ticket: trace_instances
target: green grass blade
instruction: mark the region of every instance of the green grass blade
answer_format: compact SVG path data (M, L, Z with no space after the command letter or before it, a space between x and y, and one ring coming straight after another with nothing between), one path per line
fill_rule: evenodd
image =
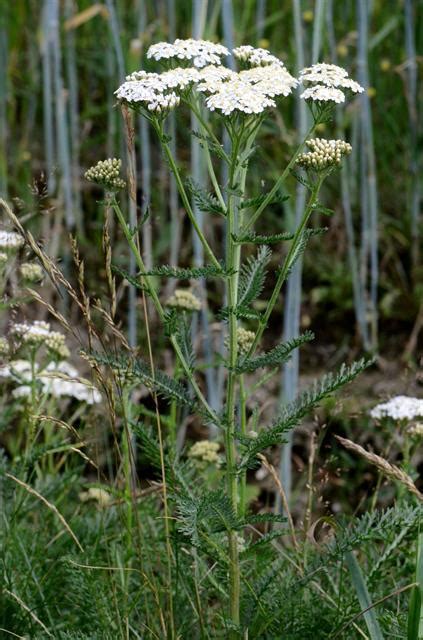
M358 599L362 611L364 611L363 616L369 632L371 640L383 640L383 635L379 625L375 611L366 585L365 580L359 565L353 553L351 552L347 552L345 558Z
M423 532L419 533L417 548L416 571L416 580L417 586L413 588L411 595L409 609L407 632L407 640L421 640L423 637L423 575Z

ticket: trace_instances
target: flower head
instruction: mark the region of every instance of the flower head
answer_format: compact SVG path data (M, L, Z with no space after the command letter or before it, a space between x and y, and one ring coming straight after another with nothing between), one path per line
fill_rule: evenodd
M3 252L12 251L16 251L22 247L25 242L22 236L17 233L13 232L9 232L4 230L0 230L0 250Z
M406 396L397 396L387 401L389 402L379 404L372 409L370 413L370 416L375 419L380 419L385 417L389 417L395 420L412 420L419 417L423 417L423 399Z
M101 395L96 388L92 386L90 382L84 379L79 377L78 371L71 365L65 362L56 363L50 362L48 366L40 372L37 366L36 380L41 386L42 393L50 395L57 398L66 397L73 397L80 401L89 404L93 404L101 402ZM29 384L24 384L17 387L12 391L12 395L16 398L27 398L31 396L32 389ZM31 372L24 369L20 373L20 378L28 382L31 380Z
M201 302L190 290L186 289L176 289L174 293L166 302L167 306L187 311L199 311L201 308Z
M224 115L230 115L234 112L239 112L247 114L260 114L268 108L276 106L276 102L254 86L248 82L241 79L237 77L221 83L213 94L206 98L206 106L212 111L218 110Z
M312 86L306 89L300 96L305 99L321 102L330 102L341 103L345 101L345 94L341 89L347 89L355 93L360 93L365 90L359 84L348 77L348 72L340 66L324 63L319 63L303 69L300 73L299 79L302 84L311 84Z
M50 334L50 324L43 321L35 321L31 324L25 323L13 323L9 332L23 344L38 345L43 343Z
M255 48L250 45L244 45L233 49L234 56L239 60L247 63L253 67L257 67L265 65L270 65L283 67L284 63L266 49L262 48Z
M201 68L207 65L220 65L222 57L230 55L228 49L222 45L208 41L199 39L190 39L183 40L177 38L174 43L160 42L150 46L147 52L147 58L152 58L158 61L165 60L192 61L194 67Z
M279 95L288 96L298 84L298 81L283 67L282 63L279 65L273 63L262 67L258 67L241 71L239 74L240 79L248 82L254 86L257 90L272 98Z
M89 168L85 173L85 178L90 181L98 184L111 191L115 191L125 187L125 181L120 178L121 160L116 158L110 158L103 161L100 161L95 165Z
M345 94L340 90L332 87L328 87L324 85L317 85L312 87L307 88L300 96L302 98L306 100L311 100L317 102L333 102L339 104L345 102Z
M311 151L299 155L296 162L299 165L306 168L311 168L317 171L336 166L340 164L344 155L350 154L352 149L351 145L341 140L328 140L321 138L315 138L307 141L307 145Z

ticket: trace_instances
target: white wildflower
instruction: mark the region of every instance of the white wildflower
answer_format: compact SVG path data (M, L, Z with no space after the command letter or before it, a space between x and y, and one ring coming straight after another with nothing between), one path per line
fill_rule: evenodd
M418 417L423 417L423 399L419 399L414 397L404 396L397 396L385 403L379 404L372 409L370 413L370 416L375 419L379 419L387 417L397 420L412 420Z
M88 404L93 404L101 402L101 394L93 387L89 381L79 377L78 371L71 365L65 362L56 363L50 362L46 368L41 371L37 370L36 380L41 386L42 393L50 395L57 398L64 397L73 397ZM32 390L30 385L26 384L17 387L12 391L12 395L16 398L21 398L30 397ZM25 370L20 373L20 378L28 382L31 380L31 375Z
M302 98L306 100L311 100L321 102L334 102L339 104L345 102L345 94L341 90L323 85L317 85L306 89L300 96Z
M273 64L269 65L241 71L239 74L240 79L248 82L253 85L258 90L267 96L272 98L279 95L288 96L298 84L298 80L293 77L284 67Z
M9 257L6 253L2 252L0 252L0 267L4 266L7 262L9 258Z
M220 89L222 83L230 79L236 78L238 74L224 66L216 66L210 65L205 67L198 72L199 81L196 87L198 91L206 93L214 93Z
M39 344L43 343L50 333L50 324L43 321L35 321L31 324L25 323L13 323L10 329L10 333L14 336L20 339L22 344Z
M133 105L138 105L144 107L149 111L158 114L172 109L179 105L180 99L173 91L169 93L164 93L165 87L160 81L151 82L149 77L145 79L126 81L119 87L115 93L118 99ZM159 76L159 74L151 74L149 75Z
M21 235L14 232L9 232L4 230L0 230L0 249L4 251L8 251L17 250L24 245L24 240Z
M188 311L199 311L201 308L201 301L190 291L186 289L176 289L173 295L166 301L166 305L172 307L177 308Z
M206 106L212 111L216 110L220 111L225 115L230 115L234 112L241 112L247 114L260 114L268 108L276 106L276 102L254 86L238 77L221 83L217 91L206 99Z
M147 58L153 58L158 61L161 60L170 60L174 59L181 60L192 61L194 67L201 68L210 65L220 65L222 57L230 55L229 50L223 45L204 40L186 39L187 40L177 39L172 43L162 42L151 45L147 52Z
M318 63L302 70L300 73L300 80L302 83L309 82L334 88L340 88L338 87L349 89L355 93L360 93L365 90L356 82L350 79L346 70L336 65L324 63Z
M30 361L21 359L12 361L6 365L0 367L0 378L8 379L19 382L24 381L30 381L32 378L32 366ZM37 372L39 368L35 362L34 367L34 372Z
M276 65L281 67L285 66L283 62L267 50L262 48L255 48L250 45L244 45L233 49L233 54L238 60L249 63L251 66L256 67L264 65Z

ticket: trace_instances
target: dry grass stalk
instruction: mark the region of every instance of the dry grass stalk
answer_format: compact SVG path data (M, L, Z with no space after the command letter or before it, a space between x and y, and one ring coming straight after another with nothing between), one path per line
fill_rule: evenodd
M33 495L43 502L46 506L54 512L79 548L83 553L84 550L78 539L63 516L58 510L56 506L51 503L43 496L30 486L24 482L20 480L11 474L7 473L5 475L14 481L28 491L32 495Z
M423 502L423 494L418 490L410 476L409 476L398 467L389 462L382 457L368 451L359 445L349 440L339 436L335 436L338 441L346 448L356 453L365 459L371 464L377 467L381 473L392 479L396 480L402 484L405 488L422 502Z
M5 588L4 592L17 601L20 606L27 612L36 623L42 627L47 636L53 638L53 636L44 624L26 604L13 592ZM15 636L19 638L24 638L24 636Z
M257 456L268 471L272 477L274 481L280 496L282 504L284 510L287 515L288 522L291 533L292 540L296 551L299 551L299 547L298 542L296 538L295 529L289 507L286 495L277 473L274 467L269 462L263 454L259 454Z

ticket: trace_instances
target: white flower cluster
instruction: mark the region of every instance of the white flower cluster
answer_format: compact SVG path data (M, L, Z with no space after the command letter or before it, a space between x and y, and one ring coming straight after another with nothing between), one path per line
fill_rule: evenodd
M24 244L24 239L18 233L5 231L6 230L0 230L0 249L3 251L11 251L20 249Z
M60 359L67 359L71 353L66 345L66 338L64 334L60 332L51 330L49 323L42 321L35 321L31 324L25 323L16 323L11 326L10 333L21 346L29 345L32 346L40 346L44 345L47 349Z
M127 81L121 85L115 93L118 99L128 103L144 107L149 111L158 114L167 112L179 105L180 99L175 92L164 93L164 87L159 88L159 84L155 87L148 77L143 79Z
M323 63L319 63L303 69L300 73L300 81L302 84L307 83L313 84L303 92L300 97L314 101L321 102L328 102L343 103L345 100L345 94L341 89L347 89L355 93L360 93L365 90L356 82L349 78L346 70L336 65Z
M28 282L33 283L40 282L43 278L44 273L42 268L40 264L34 263L22 263L20 266L20 271L22 278Z
M385 403L379 404L372 409L370 413L370 416L375 419L379 419L387 417L397 420L412 420L419 417L423 417L423 399L419 399L414 397L404 396L397 396Z
M203 440L195 443L190 449L188 455L191 458L199 460L201 462L218 465L221 463L221 458L218 453L220 446L217 442L207 440Z
M34 370L36 383L40 385L43 393L57 398L64 397L73 397L88 404L93 404L101 402L101 396L97 389L92 386L89 381L79 377L78 371L72 366L65 362L56 363L50 362L41 372L39 366L35 363ZM31 382L33 373L31 362L24 360L17 360L11 362L7 365L0 368L0 378L9 379L20 384L12 391L12 395L16 398L27 398L31 396L32 391Z
M283 62L273 55L267 50L262 48L255 48L250 45L244 45L233 49L233 54L238 60L249 63L251 66L255 67L265 65L274 65L283 66Z
M275 101L258 90L251 84L241 80L239 77L226 82L222 82L212 95L205 99L206 105L210 111L218 110L224 115L230 115L235 111L242 112L246 114L260 114L267 108L276 106Z
M207 94L206 105L211 111L219 111L224 115L240 112L247 114L260 114L267 108L276 106L275 97L289 95L299 82L284 68L283 62L264 49L255 49L250 46L238 47L232 51L237 58L246 62L252 67L237 73L221 65L221 56L230 54L228 50L220 44L191 40L177 40L173 44L159 43L150 47L148 55L156 60L173 58L192 61L195 67L178 67L160 74L143 71L133 72L115 93L118 99L134 105L143 107L152 113L165 115L180 103L180 94L195 85L197 91Z
M186 289L176 289L173 295L166 301L166 305L172 307L188 311L199 311L201 308L201 301L190 291Z
M31 324L25 323L14 323L10 329L10 333L14 336L19 339L22 344L42 344L50 334L50 324L43 321L35 321Z
M160 42L149 47L147 54L147 58L152 58L158 61L163 60L170 60L174 59L188 61L192 61L195 68L201 68L207 65L220 65L222 57L230 55L228 49L223 45L204 40L188 39L176 39L174 43Z
M3 267L7 262L9 258L9 257L6 253L2 252L0 252L0 267Z
M125 181L120 178L121 160L116 158L110 158L103 161L100 161L95 165L89 168L85 173L85 178L89 181L99 184L110 190L117 190L125 187Z
M343 156L351 153L352 149L351 145L341 140L328 140L320 138L315 138L307 141L307 145L311 151L299 155L297 159L297 164L306 168L314 168L316 171L341 164Z

